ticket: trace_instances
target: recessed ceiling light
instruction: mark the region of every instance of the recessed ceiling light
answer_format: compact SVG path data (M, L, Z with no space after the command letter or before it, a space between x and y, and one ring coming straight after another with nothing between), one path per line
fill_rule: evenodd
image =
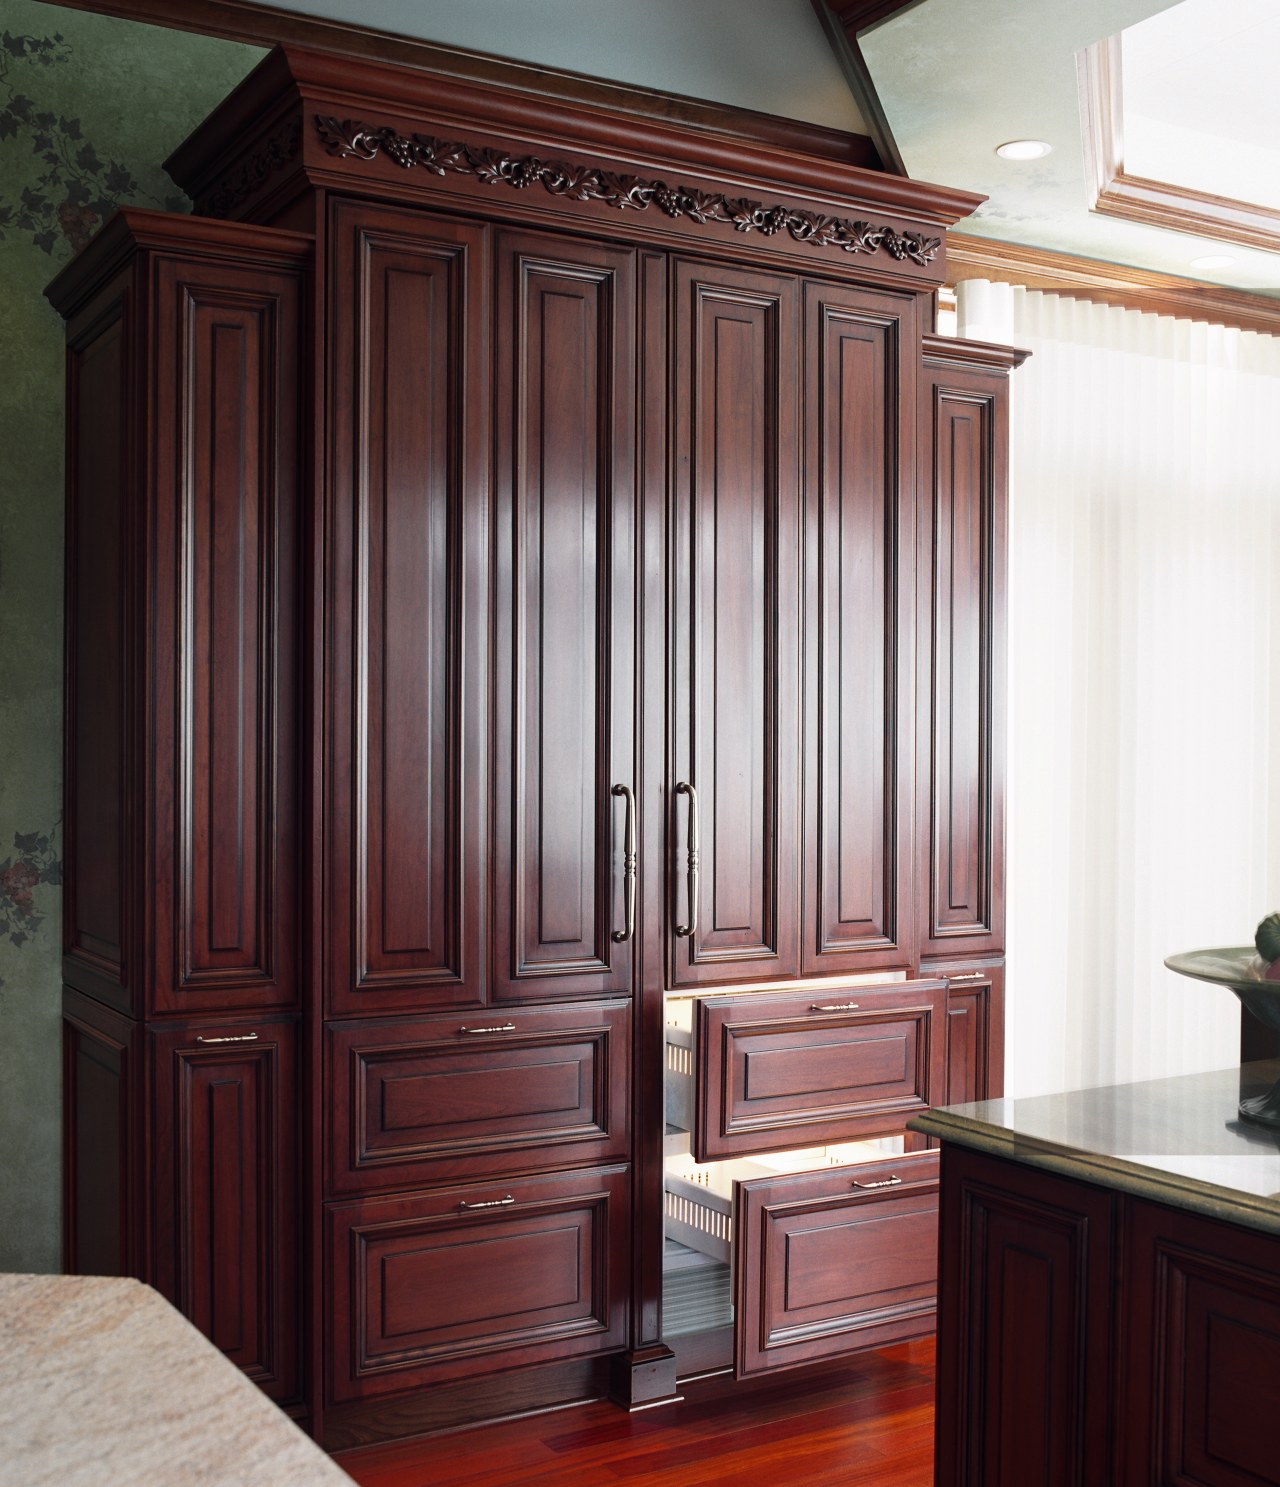
M1197 257L1190 260L1190 267L1207 270L1214 269L1222 269L1234 266L1236 260L1231 255L1219 254L1210 254Z
M1051 152L1052 146L1043 140L1020 139L1006 142L995 148L995 153L1002 158L1013 160L1030 160L1044 157Z

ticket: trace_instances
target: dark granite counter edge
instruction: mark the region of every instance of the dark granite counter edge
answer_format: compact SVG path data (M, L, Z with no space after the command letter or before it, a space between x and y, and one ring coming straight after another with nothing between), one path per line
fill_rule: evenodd
M945 1109L929 1110L909 1122L909 1128L947 1142L1171 1206L1273 1234L1280 1234L1280 1206L1276 1200L1209 1183L1203 1180L1164 1172L1119 1158L1062 1146Z

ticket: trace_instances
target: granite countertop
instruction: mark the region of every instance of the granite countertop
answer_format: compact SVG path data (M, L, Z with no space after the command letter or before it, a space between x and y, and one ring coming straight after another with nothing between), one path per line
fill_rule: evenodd
M942 1140L1265 1231L1280 1233L1280 1131L1241 1121L1237 1108L1241 1097L1265 1092L1280 1075L1280 1062L1272 1061L1208 1073L1026 1099L1000 1099L932 1110L912 1121L911 1127Z
M205 1483L241 1487L350 1487L351 1480L173 1307L151 1288L130 1279L0 1274L0 1481L26 1487L126 1487L205 1487Z

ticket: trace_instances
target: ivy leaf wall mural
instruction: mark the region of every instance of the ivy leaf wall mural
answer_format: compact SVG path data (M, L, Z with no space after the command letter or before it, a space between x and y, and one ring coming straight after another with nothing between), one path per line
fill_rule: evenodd
M27 0L4 0L0 15L0 337L4 367L0 382L0 634L0 1068L0 1272L60 1269L61 757L62 752L63 326L43 296L44 286L121 205L188 211L190 205L164 173L162 161L263 56L259 49Z

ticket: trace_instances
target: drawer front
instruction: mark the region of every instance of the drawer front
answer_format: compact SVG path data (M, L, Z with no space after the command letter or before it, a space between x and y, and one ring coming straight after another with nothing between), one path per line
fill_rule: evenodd
M739 1377L763 1374L927 1334L934 1329L936 1308L938 1161L933 1151L850 1167L739 1183L735 1195L735 1369Z
M603 1005L456 1014L411 1022L338 1025L328 1029L331 1182L334 1193L356 1193L511 1172L539 1171L626 1159L628 1136L627 1078L630 1061L630 1003L618 1001Z
M410 1198L340 1205L329 1209L329 1323L333 1342L329 1397L338 1403L535 1363L589 1356L624 1346L629 1255L629 1174L625 1165L517 1182L456 1187Z
M935 980L778 995L760 993L702 1000L697 1007L693 1151L699 1161L894 1133L941 1097L945 1079L944 1046L946 982Z

